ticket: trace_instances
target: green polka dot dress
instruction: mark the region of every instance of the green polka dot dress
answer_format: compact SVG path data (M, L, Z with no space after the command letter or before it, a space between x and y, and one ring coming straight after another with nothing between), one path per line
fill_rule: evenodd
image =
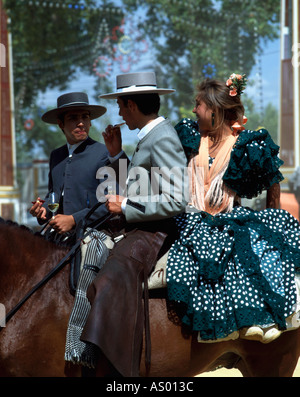
M199 331L202 340L214 340L223 338L242 328L257 325L264 328L276 323L283 331L286 327L285 319L295 312L297 298L295 280L295 273L300 266L300 223L285 210L267 209L259 212L236 205L230 213L221 213L213 216L203 211L186 213L176 217L180 237L172 246L168 257L167 272L168 298L175 302L183 322L188 325L195 331ZM241 197L255 197L259 192L284 179L278 169L282 162L278 157L278 147L272 140L266 130L254 131L245 130L241 133L232 151L230 162L223 181ZM196 123L188 119L184 119L175 127L188 157L198 150L200 139Z

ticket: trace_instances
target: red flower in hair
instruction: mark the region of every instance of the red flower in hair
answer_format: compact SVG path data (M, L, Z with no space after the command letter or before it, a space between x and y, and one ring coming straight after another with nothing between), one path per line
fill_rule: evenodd
M246 86L247 81L245 73L244 75L243 75L232 73L229 78L226 82L226 84L229 88L230 90L229 95L232 96L241 95Z

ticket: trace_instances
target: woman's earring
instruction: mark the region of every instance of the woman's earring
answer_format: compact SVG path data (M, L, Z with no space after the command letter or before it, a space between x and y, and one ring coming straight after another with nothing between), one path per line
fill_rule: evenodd
M215 114L216 113L212 112L212 127L214 127L215 121Z

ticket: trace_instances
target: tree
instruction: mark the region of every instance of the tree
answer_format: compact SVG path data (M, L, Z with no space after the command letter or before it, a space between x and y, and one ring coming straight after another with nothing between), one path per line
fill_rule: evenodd
M122 11L119 7L115 7L113 2L104 0L86 0L82 1L72 0L41 1L15 0L3 0L3 4L9 20L9 29L12 35L15 114L17 149L17 157L20 162L30 158L36 145L42 149L47 156L52 150L64 141L63 136L57 128L46 125L40 119L42 113L36 98L38 94L52 88L65 91L72 79L76 79L79 72L94 73L96 58L112 55L113 50L111 40L102 41L110 35L114 27L120 24L124 16ZM110 81L102 79L101 83L103 92L111 89ZM97 65L99 70L102 66L100 60ZM116 31L115 35L120 36L122 32Z
M102 21L106 20L109 31L123 19L122 11L118 8L114 7L113 3L105 0L101 2L94 0L76 1L72 0L66 1L34 1L4 0L4 7L11 22L9 28L12 34L14 86L16 101L16 109L30 107L34 102L37 92L42 92L47 89L56 88L65 89L70 81L75 78L78 70L92 73L94 60L97 55L107 54L111 49L100 45L97 34Z
M204 0L146 0L142 2L141 22L139 28L149 37L155 50L156 69L160 78L160 83L176 88L176 93L169 98L164 98L164 106L169 107L168 112L175 109L177 117L182 117L192 105L195 84L207 77L213 77L225 80L233 72L249 75L251 70L255 63L255 57L260 50L261 40L272 40L278 36L279 26L280 2L272 0ZM123 0L129 11L134 12L141 7L141 2L137 0Z
M262 127L268 130L271 136L275 143L278 143L278 110L275 106L270 103L264 108L263 117L255 110L254 105L251 99L245 98L243 102L245 109L245 115L247 116L248 120L245 126L246 129L256 130Z
M184 116L193 116L191 110L194 104L194 90L196 83L206 77L216 77L224 80L233 72L249 74L255 62L255 58L260 49L261 40L271 40L278 36L280 2L272 0L186 0L123 0L123 7L117 7L114 0L3 0L5 8L11 22L9 26L12 33L15 106L17 139L22 148L32 149L35 139L47 154L56 144L61 134L53 136L51 127L39 122L40 116L36 102L37 94L51 88L63 90L67 89L69 82L76 78L79 72L94 74L96 68L101 69L110 64L118 63L115 57L115 51L124 35L121 28L123 18L134 14L139 16L140 24L132 28L141 33L141 40L146 39L151 43L151 69L156 69L159 85L175 88L177 93L162 97L162 114L167 114L175 121ZM114 75L95 77L95 84L98 92L109 92L114 84ZM35 123L33 129L24 129L24 124L31 117Z

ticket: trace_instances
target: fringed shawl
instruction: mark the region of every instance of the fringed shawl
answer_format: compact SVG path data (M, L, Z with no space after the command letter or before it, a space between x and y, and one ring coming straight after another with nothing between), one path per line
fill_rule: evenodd
M234 134L238 134L238 138L232 149L228 166L224 163L223 189L227 189L236 193L237 197L250 199L262 193L262 191L267 190L275 183L280 183L284 178L279 169L283 163L279 156L279 146L274 143L270 135L266 129L262 128L256 131L248 130L242 130L243 127L234 124L232 127L234 130ZM198 202L200 203L199 190L201 193L201 186L204 186L204 172L202 171L203 177L197 167L194 156L198 156L200 142L203 138L198 130L198 124L191 119L185 118L180 121L175 127L182 144L189 163L190 182L196 178L197 182L193 181L190 190L190 197L194 196L192 202L195 207L204 208L204 199L202 207ZM222 197L214 193L210 192L210 196L216 199ZM208 154L204 154L203 160L207 161ZM218 183L222 177L219 174ZM194 177L194 171L196 171L196 175ZM192 173L192 166L194 170Z
M218 144L221 146L217 154L211 167L209 167L209 162L208 137L202 137L198 154L191 158L189 162L190 194L191 204L198 209L214 215L220 212L229 212L232 210L236 193L227 187L223 182L223 176L228 166L232 149L237 139L237 134L232 134Z

